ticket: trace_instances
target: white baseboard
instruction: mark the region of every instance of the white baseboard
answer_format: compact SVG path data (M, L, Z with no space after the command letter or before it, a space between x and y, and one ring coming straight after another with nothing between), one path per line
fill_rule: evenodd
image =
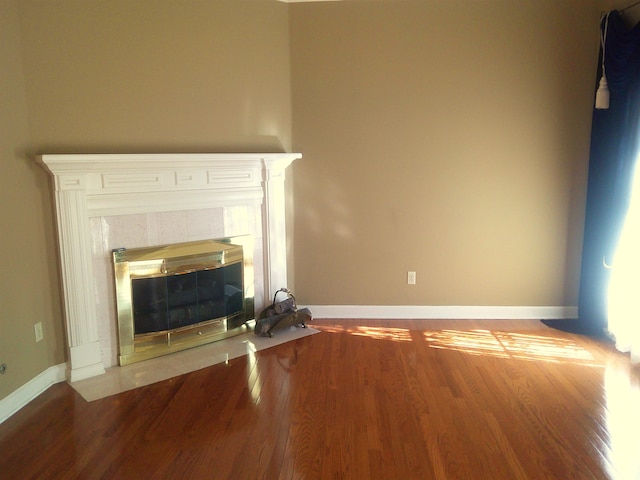
M311 311L314 318L368 319L485 319L508 319L512 320L525 319L569 319L578 317L578 306L572 306L378 306L342 305L306 305Z
M50 367L41 373L0 401L0 423L3 422L27 404L54 384L61 382L66 380L66 374L67 364L60 364Z

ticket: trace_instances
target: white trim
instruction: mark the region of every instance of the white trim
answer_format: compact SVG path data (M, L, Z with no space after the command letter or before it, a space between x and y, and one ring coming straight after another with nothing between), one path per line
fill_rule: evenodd
M331 305L307 305L315 318L369 319L515 319L563 319L578 318L578 306L389 306Z
M65 381L67 364L58 364L47 369L16 390L0 401L0 424L22 408L53 385Z

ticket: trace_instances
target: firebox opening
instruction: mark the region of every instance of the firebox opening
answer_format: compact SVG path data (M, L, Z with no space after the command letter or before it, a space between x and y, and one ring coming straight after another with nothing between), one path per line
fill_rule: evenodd
M222 317L228 317L243 310L242 264L237 263L209 270L204 270L170 276L132 279L134 330L135 335L175 329Z

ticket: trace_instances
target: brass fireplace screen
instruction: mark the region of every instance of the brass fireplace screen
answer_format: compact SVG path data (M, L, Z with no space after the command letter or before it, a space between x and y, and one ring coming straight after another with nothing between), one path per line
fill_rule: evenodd
M246 323L254 318L253 293L253 243L251 235L230 238L182 243L135 249L118 249L113 251L119 340L119 364L123 365L201 345L242 333L247 330Z

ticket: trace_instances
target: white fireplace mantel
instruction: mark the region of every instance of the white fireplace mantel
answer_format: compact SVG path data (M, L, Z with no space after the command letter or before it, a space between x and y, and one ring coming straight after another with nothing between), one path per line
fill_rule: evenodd
M264 154L243 153L235 154L64 154L41 155L39 159L53 176L64 295L66 329L69 352L69 377L72 382L104 373L98 334L91 243L90 218L103 216L190 210L243 205L261 205L262 217L264 264L264 291L270 292L286 284L287 274L286 259L285 204L284 184L285 170L293 161L302 157L300 153Z

